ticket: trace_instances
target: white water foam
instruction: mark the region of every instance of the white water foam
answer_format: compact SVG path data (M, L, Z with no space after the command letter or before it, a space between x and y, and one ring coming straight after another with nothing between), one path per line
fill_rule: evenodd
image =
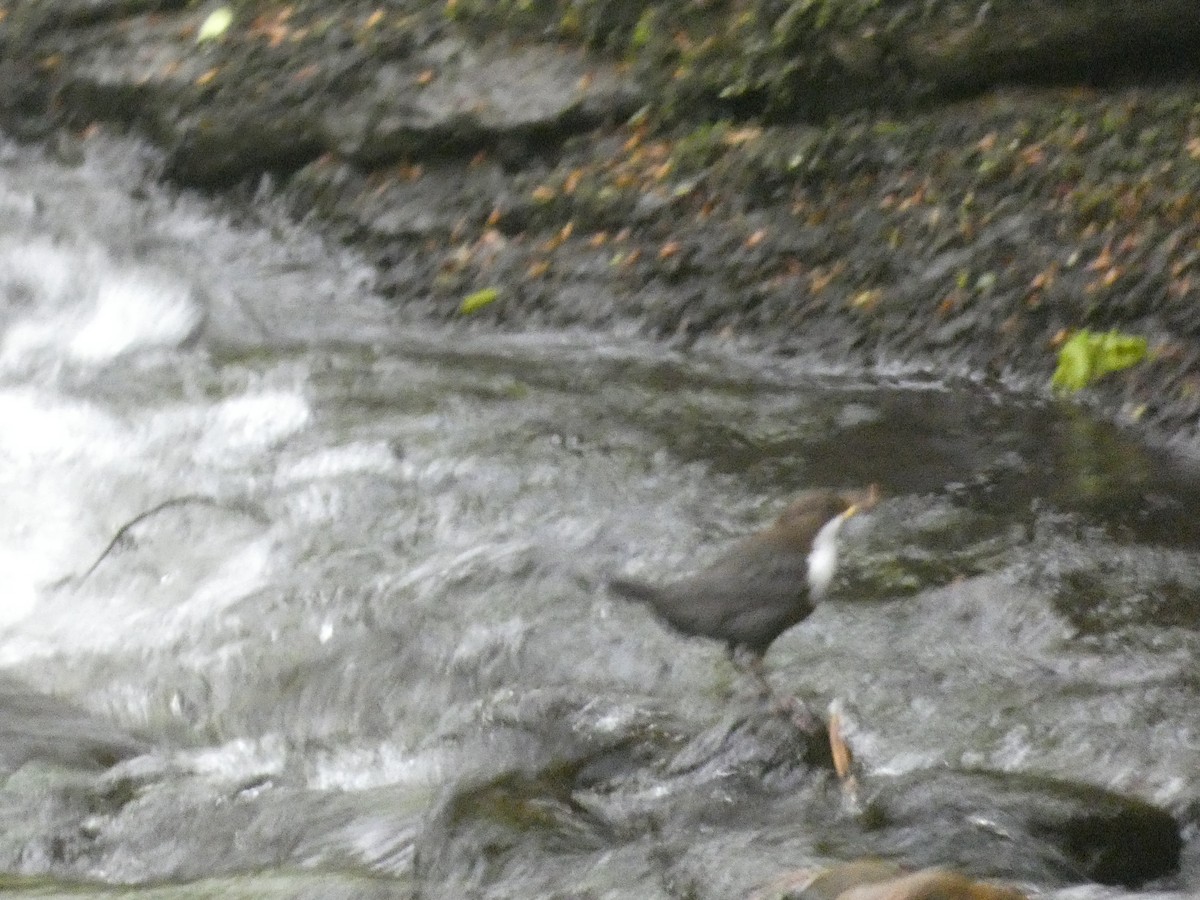
M89 497L106 469L121 457L130 437L121 423L89 404L54 397L31 388L0 390L0 480L0 500L6 513L0 520L0 570L5 574L0 587L0 627L21 620L33 610L40 587L69 573L86 551L102 539L101 522L81 512L81 498Z
M8 242L0 246L0 295L6 327L0 342L0 367L7 369L22 367L37 359L68 360L84 364L102 364L134 351L176 347L186 342L202 324L203 310L189 286L166 272L113 260L95 247L89 252L62 247L45 238L24 243Z

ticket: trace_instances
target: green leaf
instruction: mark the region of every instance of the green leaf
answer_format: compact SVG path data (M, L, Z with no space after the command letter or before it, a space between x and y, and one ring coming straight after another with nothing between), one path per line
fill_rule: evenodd
M222 6L215 9L204 21L197 32L196 42L200 43L218 38L225 33L234 20L234 14L228 6Z
M1073 336L1063 344L1059 351L1058 364L1051 381L1053 388L1077 391L1088 385L1093 377L1093 369L1088 331L1081 331Z
M1058 364L1051 383L1054 388L1075 391L1080 390L1106 374L1128 368L1142 361L1148 353L1148 342L1144 337L1122 333L1114 329L1104 334L1094 334L1086 329L1078 332L1065 342L1059 352Z
M465 296L459 308L460 313L467 314L473 313L497 300L500 294L499 289L495 287L489 287L474 292Z
M1123 334L1114 330L1101 337L1096 362L1096 377L1112 372L1128 368L1140 362L1146 357L1148 350L1148 341L1140 336Z

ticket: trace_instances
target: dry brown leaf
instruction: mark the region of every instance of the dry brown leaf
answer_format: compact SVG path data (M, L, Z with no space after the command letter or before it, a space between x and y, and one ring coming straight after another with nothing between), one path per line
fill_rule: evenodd
M840 779L844 780L851 775L852 761L852 753L842 734L841 723L841 717L837 712L833 712L830 717L828 725L829 743L836 773Z

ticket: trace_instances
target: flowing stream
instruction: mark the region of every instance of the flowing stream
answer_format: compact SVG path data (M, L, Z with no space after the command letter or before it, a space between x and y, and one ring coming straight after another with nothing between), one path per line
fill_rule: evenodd
M682 354L626 334L509 334L415 325L371 292L370 270L267 209L250 225L153 186L153 159L129 144L93 141L75 166L0 145L0 841L0 885L22 896L285 897L737 897L787 871L867 855L958 867L1067 897L1186 896L1200 889L1200 518L1200 480L1191 469L1076 408L968 381L895 373L864 376L806 362L740 355L717 342ZM788 726L762 704L717 645L672 634L645 610L606 595L605 578L618 571L660 578L689 569L768 520L804 486L881 484L885 500L845 528L843 564L829 602L774 644L765 663L774 686L840 713L864 783L939 771L994 773L1091 786L1158 805L1177 821L1184 848L1171 873L1109 880L1017 863L960 835L964 823L917 816L918 827L876 838L831 775L795 759Z

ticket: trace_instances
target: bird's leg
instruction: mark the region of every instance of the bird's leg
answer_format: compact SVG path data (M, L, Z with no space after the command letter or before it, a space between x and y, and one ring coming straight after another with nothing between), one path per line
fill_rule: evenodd
M810 733L822 730L822 725L820 717L812 711L808 704L795 695L787 695L782 697L776 696L775 701L779 710L791 716L792 721L798 729L806 733Z
M745 648L730 648L731 660L736 667L751 674L758 686L760 699L770 701L776 712L789 715L798 729L807 733L818 730L822 727L818 716L812 712L804 702L794 695L781 696L775 691L766 677L762 655Z
M762 656L744 648L732 650L734 665L751 673L759 689L759 695L761 699L767 699L773 697L773 690L766 677Z

